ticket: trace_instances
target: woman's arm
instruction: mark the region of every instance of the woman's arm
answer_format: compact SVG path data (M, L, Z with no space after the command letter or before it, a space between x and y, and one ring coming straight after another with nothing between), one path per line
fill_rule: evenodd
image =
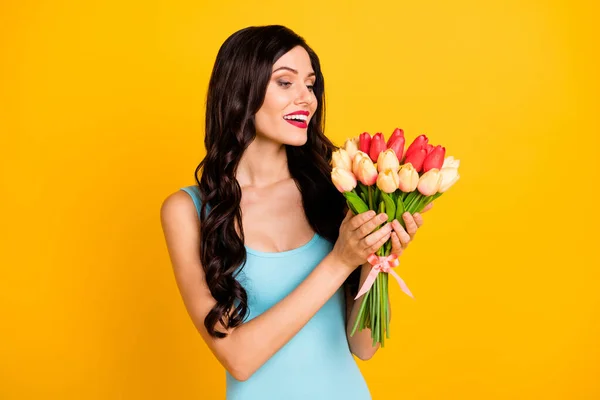
M181 190L167 197L161 208L161 221L177 284L186 308L196 328L220 363L238 380L246 380L301 329L342 285L353 269L332 253L326 256L300 285L281 301L259 316L233 329L226 329L220 324L216 325L219 331L229 334L222 340L209 335L204 325L204 319L216 302L208 289L199 256L200 238L199 225L194 206L190 197Z
M355 300L347 285L345 286L347 317L346 334L351 352L363 361L369 360L379 348L379 343L373 348L371 334L371 329L367 328L360 330L358 328L353 337L351 334L363 299L366 294ZM367 262L361 266L360 279L358 289L362 286L368 275L371 269L371 264ZM390 316L390 321L392 316L391 306L388 297L388 304Z

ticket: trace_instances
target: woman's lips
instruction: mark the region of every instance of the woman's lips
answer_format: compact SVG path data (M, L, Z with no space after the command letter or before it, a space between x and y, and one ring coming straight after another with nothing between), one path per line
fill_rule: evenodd
M308 125L307 122L303 121L294 120L290 119L285 119L285 121L299 128L306 129Z

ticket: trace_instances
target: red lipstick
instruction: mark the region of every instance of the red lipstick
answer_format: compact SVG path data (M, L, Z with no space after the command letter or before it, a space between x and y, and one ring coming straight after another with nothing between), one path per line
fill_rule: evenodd
M307 111L299 110L285 115L284 118L287 122L297 127L302 129L306 129L308 125L308 116L311 114ZM296 115L298 117L292 117Z

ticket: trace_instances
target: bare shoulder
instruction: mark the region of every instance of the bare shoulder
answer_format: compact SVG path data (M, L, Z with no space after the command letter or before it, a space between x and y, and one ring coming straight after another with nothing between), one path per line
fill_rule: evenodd
M186 263L197 257L200 238L199 223L194 203L190 195L182 190L179 190L170 194L164 199L160 209L160 215L161 223L167 246L173 262L177 265L181 262Z
M189 218L190 215L195 215L196 211L193 201L189 194L181 190L177 190L166 197L163 201L160 209L161 219L165 223L165 219L169 221L174 219Z

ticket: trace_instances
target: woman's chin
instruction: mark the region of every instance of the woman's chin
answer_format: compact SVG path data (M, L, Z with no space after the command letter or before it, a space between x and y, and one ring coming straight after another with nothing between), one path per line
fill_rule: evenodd
M307 135L304 135L304 136L296 138L294 138L291 140L287 140L285 144L298 147L305 145L307 141Z

